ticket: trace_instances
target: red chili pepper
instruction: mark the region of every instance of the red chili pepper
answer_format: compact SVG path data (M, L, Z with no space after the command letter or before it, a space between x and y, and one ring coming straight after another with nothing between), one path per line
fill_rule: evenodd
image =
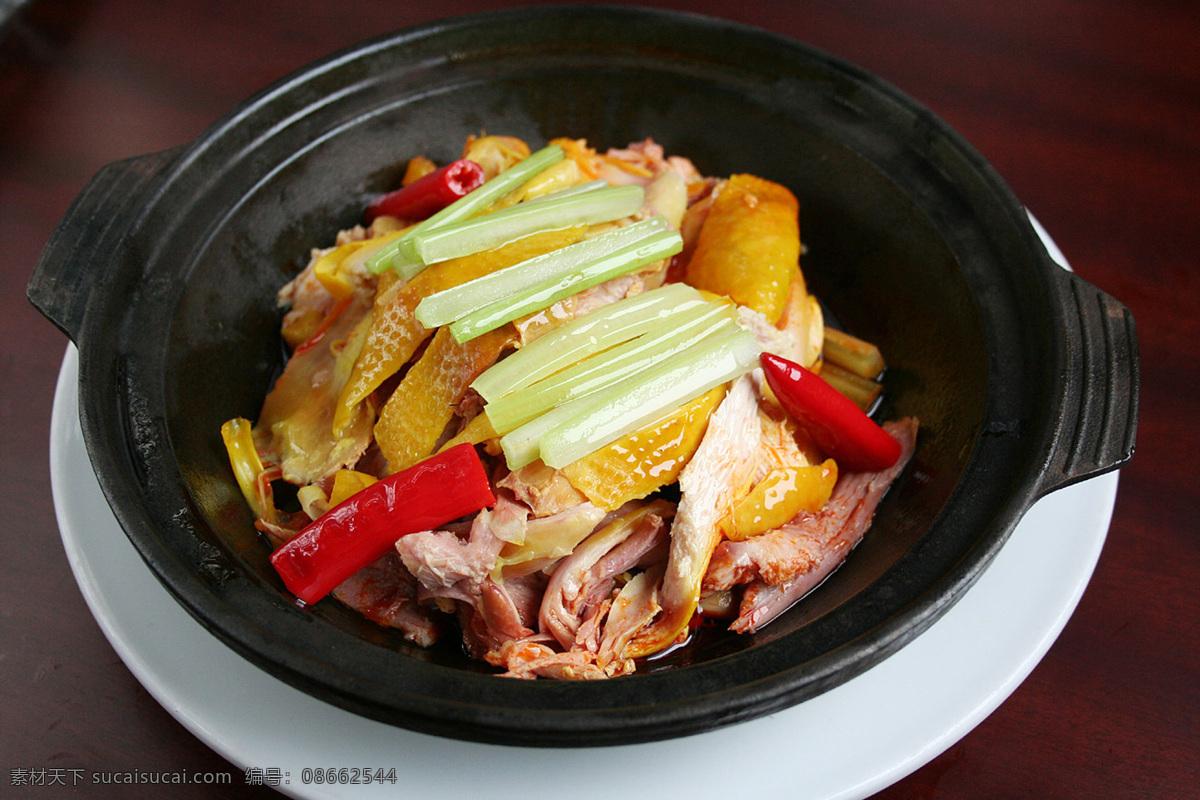
M307 605L317 602L347 578L386 554L403 535L434 528L496 503L486 473L473 445L461 444L435 455L407 469L389 476L355 494L314 521L292 539L273 553L270 559L288 589Z
M366 210L365 217L368 224L379 216L387 215L409 220L425 219L481 185L484 181L484 171L476 162L466 159L459 159L424 176L402 188L382 196L370 204Z
M901 453L901 445L851 401L813 372L787 359L764 352L760 358L768 384L785 410L808 430L818 445L848 471L879 471L894 466Z

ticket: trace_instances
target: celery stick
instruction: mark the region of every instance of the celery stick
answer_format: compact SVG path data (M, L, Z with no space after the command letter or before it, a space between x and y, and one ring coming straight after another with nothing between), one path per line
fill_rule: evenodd
M478 213L491 203L564 158L566 154L556 145L550 145L539 150L500 173L471 192L437 212L422 223L420 228L427 229L457 222Z
M876 345L831 327L824 328L823 349L826 361L837 365L864 379L873 380L881 374L886 366L881 353Z
M448 328L457 341L464 342L520 317L541 310L566 297L679 252L682 248L682 239L677 231L666 230L651 235L636 243L610 254L577 266L520 294L494 302L452 323Z
M666 285L610 304L555 328L485 371L470 385L486 400L491 402L506 394L522 389L590 355L629 340L658 325L661 320L687 308L705 302L698 291L684 283Z
M651 422L712 388L748 372L757 366L760 348L752 333L739 328L726 335L703 341L676 359L668 360L644 373L614 384L610 387L559 407L568 408L578 405L578 412L540 436L538 448L542 462L553 468L560 468Z
M831 361L826 360L821 369L820 376L835 389L855 403L858 407L869 414L882 392L882 384L865 378Z
M430 264L494 248L538 231L611 221L632 215L641 209L645 193L639 185L605 187L559 197L518 204L492 213L415 232L412 242L416 253L423 263Z
M526 203L537 203L585 193L610 186L604 179L595 179L584 183L558 189L554 191L532 197L524 201Z
M623 344L594 355L536 383L517 393L511 394L487 405L487 413L497 433L505 434L556 406L603 388L626 377L643 373L656 365L681 354L707 338L726 334L738 328L729 305L712 303L682 312L664 321L659 328Z
M415 316L426 328L433 328L450 323L501 299L530 289L578 264L615 252L656 232L668 229L665 220L658 217L612 230L594 237L532 258L518 264L428 296L422 299L415 310Z
M416 253L410 238L402 237L395 242L395 251L391 258L390 267L398 272L405 281L410 280L427 266Z
M397 268L406 279L410 278L424 266L413 249L412 242L418 233L454 223L475 215L497 199L564 158L566 154L556 145L550 145L532 154L415 226L398 239L383 247L368 260L367 267L373 273L378 274L389 268Z
M515 429L502 437L500 443L508 467L514 471L540 458L540 445L542 437L556 427L570 420L580 408L569 404L557 407Z
M517 469L539 458L546 459L543 443L552 432L570 424L577 433L586 433L584 426L595 416L598 422L601 410L620 400L658 400L665 405L661 412L637 423L647 412L635 415L631 410L624 430L596 444L589 452L651 421L719 384L756 366L760 348L751 333L740 329L701 343L680 357L648 372L627 377L612 383L606 388L564 403L518 427L502 437L500 443L510 469ZM734 350L733 363L720 355ZM587 454L586 451L563 463L568 463ZM734 364L745 365L745 369L733 369ZM729 371L730 377L715 379ZM684 396L678 400L673 399L681 391ZM553 450L549 457L557 458ZM697 383L704 388L695 389Z

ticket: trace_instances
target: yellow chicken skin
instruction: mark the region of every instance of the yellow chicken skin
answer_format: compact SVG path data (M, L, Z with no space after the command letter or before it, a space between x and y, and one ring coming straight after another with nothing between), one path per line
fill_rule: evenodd
M726 387L720 386L684 405L664 418L632 433L564 467L563 472L571 484L595 504L606 510L616 509L628 501L643 498L661 487L675 482L697 449L711 414L724 395Z
M502 351L516 337L511 325L507 325L464 343L458 343L447 328L440 328L425 351L406 374L383 408L374 430L375 440L388 462L388 472L393 473L405 469L432 454L471 382L496 361Z
M799 204L792 192L782 185L751 175L737 174L730 177L716 196L700 231L695 249L686 267L686 281L696 288L727 296L740 304L760 312L773 324L778 322L783 313L799 260L800 244L798 216Z

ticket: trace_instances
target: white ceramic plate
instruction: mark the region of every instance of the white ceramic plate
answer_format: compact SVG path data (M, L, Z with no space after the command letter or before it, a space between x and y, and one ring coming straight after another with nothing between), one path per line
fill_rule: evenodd
M78 583L98 623L124 662L153 696L192 733L239 767L278 771L281 792L297 798L454 797L526 798L533 786L569 786L573 799L612 797L611 781L579 779L619 764L622 797L660 796L662 786L650 778L670 763L672 790L697 796L775 796L800 788L808 798L863 798L895 782L943 752L1000 705L1036 665L1064 626L1089 580L1106 536L1117 487L1115 472L1057 491L1035 504L988 569L960 601L924 634L868 672L818 697L774 715L700 735L658 743L591 749L551 750L503 747L445 740L376 723L321 702L277 680L228 649L182 609L144 565L107 506L86 455L78 420L77 353L71 346L63 361L53 410L51 444L52 483L63 542ZM397 783L338 785L304 783L305 769L330 768L395 770ZM724 768L711 769L714 755Z
M660 797L667 784L653 779L668 765L672 795L772 797L784 795L826 800L864 798L911 773L950 747L1001 704L1035 667L1065 625L1092 574L1108 529L1119 479L1112 473L1057 491L1032 507L990 566L964 597L926 632L876 667L825 694L765 718L682 739L620 747L550 750L464 743L406 731L362 718L315 699L275 679L228 649L182 609L144 565L107 506L87 457L78 420L78 355L69 346L61 368L53 410L50 455L55 506L66 551L80 589L107 638L138 680L183 726L242 770L263 770L285 795L299 798L454 797L525 798L538 787L565 787L576 800L613 796L612 769L619 770L619 794L625 798ZM315 770L344 769L344 779L394 770L395 782L317 783Z

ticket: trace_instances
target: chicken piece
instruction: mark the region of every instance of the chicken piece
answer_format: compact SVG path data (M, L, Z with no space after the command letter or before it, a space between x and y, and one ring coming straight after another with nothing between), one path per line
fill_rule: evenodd
M442 600L451 599L456 610L465 648L475 658L501 666L503 662L497 661L498 655L513 642L533 641L538 638L533 628L536 624L537 605L546 584L546 577L538 572L499 583L488 576L471 595L460 594L457 587L447 590Z
M816 297L807 293L805 280L799 268L797 268L790 286L782 314L777 324L779 328L790 333L793 345L790 352L776 352L782 356L811 369L815 367L822 354L825 327L822 307Z
M501 642L523 639L534 634L532 627L536 619L536 603L533 598L539 597L545 585L544 577L536 573L500 583L488 578L483 582L477 607L493 649Z
M765 532L789 520L803 509L818 510L827 500L836 479L836 463L830 460L823 464L824 456L805 429L801 428L772 398L762 397L759 402L760 446L757 452L751 490L736 503L730 515L722 519L721 528L724 536L731 539L742 539ZM761 388L760 370L751 374Z
M528 508L499 492L495 508L482 511L472 521L467 538L448 530L419 532L400 538L395 547L404 564L420 583L419 600L434 603L446 610L457 609L466 646L477 657L482 657L509 641L533 635L540 601L546 586L546 576L536 572L499 581L492 576L501 551L512 540L523 540Z
M611 593L616 575L638 564L645 554L666 538L664 519L674 514L670 503L659 499L624 515L591 535L559 562L552 573L540 606L539 621L541 631L554 637L563 648L569 649L574 646L584 621Z
M557 514L529 520L520 541L506 543L500 553L493 570L493 575L505 581L551 567L556 562L571 553L577 545L589 536L604 519L606 512L590 503L585 502Z
M547 308L514 321L522 346L528 345L545 333L576 318L623 299L637 295L662 285L666 272L665 268L667 261L659 261L640 271L615 277L556 302Z
M583 235L582 226L530 235L498 248L433 264L406 283L390 270L381 274L375 297L370 332L353 366L353 370L338 400L334 424L339 428L371 394L389 378L403 368L432 333L414 317L416 307L425 296L450 288L549 251L578 241Z
M498 359L502 351L511 344L515 335L511 326L506 325L463 343L456 341L448 328L440 328L425 351L407 372L382 409L374 429L375 440L388 462L388 473L399 472L430 456L441 440L471 382Z
M666 564L658 564L636 575L622 588L613 601L606 621L596 659L599 666L607 671L611 667L621 672L633 672L633 660L624 656L630 642L634 636L654 619L661 609L658 599L658 589Z
M656 620L634 637L621 657L634 658L649 655L672 645L685 632L698 603L702 580L721 535L718 523L749 489L761 438L756 391L750 374L736 379L726 397L711 418L700 446L680 477L681 500L672 526L669 556L659 595L662 612Z
M652 184L657 177L669 172L679 177L684 186L703 180L700 173L688 158L677 156L666 156L663 146L648 138L640 142L631 143L625 148L611 148L605 153L597 156L597 173L613 185L633 183L644 185Z
M398 629L411 641L427 648L437 641L441 633L441 627L417 601L417 582L396 554L389 553L344 581L331 592L332 596L347 606L380 625Z
M511 490L516 499L528 506L534 517L544 517L563 512L588 500L586 496L575 488L562 472L549 467L537 460L508 474L497 483L497 487Z
M618 276L595 286L573 295L573 314L571 318L579 317L625 298L634 296L661 285L661 278L665 262L660 261L636 272Z
M837 465L833 459L828 459L820 465L805 467L784 467L772 470L756 483L750 493L736 504L730 516L722 520L721 526L724 536L730 540L741 541L764 533L786 524L802 512L819 512L831 496L837 477Z
M574 160L566 159L543 170L489 205L487 214L558 191L582 184L588 180Z
M802 513L784 527L739 542L725 541L717 547L704 580L705 591L721 591L749 581L742 600L738 618L730 628L738 632L753 632L785 610L828 576L861 540L871 525L880 501L911 458L915 448L918 423L913 417L885 424L884 428L902 444L901 457L894 466L884 471L869 473L844 473L840 475L831 497L822 510L816 513Z
M591 653L583 651L559 652L542 643L531 641L511 641L489 657L490 662L507 670L502 677L529 679L543 677L564 680L590 680L606 678L610 675L597 666Z
M281 333L289 348L297 348L316 333L338 302L316 276L314 268L317 262L334 248L323 250L313 249L309 263L305 268L279 290L277 300L279 307L287 309L281 324Z
M762 435L758 469L756 481L774 469L789 467L805 467L821 463L826 458L808 432L783 410L773 398L763 398L759 405L759 419ZM762 371L756 371L756 380Z
M602 635L606 619L613 602L611 598L605 598L599 604L589 608L581 622L573 649L581 649L593 653L597 653L600 647Z
M632 500L640 500L660 488L675 482L698 448L710 415L724 396L725 386L719 386L688 402L661 418L563 467L562 474L592 502L606 509L615 509Z
M461 157L474 161L483 169L485 179L489 180L528 157L531 153L529 145L519 138L506 136L486 136L476 137L472 135L468 137Z
M715 200L715 196L724 184L725 180L713 180L704 184L706 192L696 198L689 188L689 204L681 222L679 229L683 242L682 250L674 259L671 272L671 279L677 281L685 280L686 266L695 251L701 231Z
M739 305L736 310L738 324L752 333L755 337L763 351L784 357L788 357L797 351L798 347L795 334L789 329L777 327L770 322L764 314L744 306Z
M277 292L277 301L280 307L289 309L282 320L282 334L290 347L296 347L309 338L336 303L352 292L362 292L368 297L374 292L377 279L364 267L367 257L388 240L388 235L395 230L395 218L384 218L367 228L360 225L337 232L334 247L310 250L310 259L305 268ZM318 267L331 256L336 256L338 262L344 262L349 292L336 297L321 279Z
M400 538L396 544L396 549L405 566L425 588L436 595L440 591L465 584L471 588L466 591L467 597L476 594L494 567L501 550L514 535L508 531L515 527L523 526L528 509L500 494L494 508L481 511L473 519L467 539L447 530L417 532Z
M787 187L750 175L738 174L732 176L716 196L701 229L686 269L687 282L699 289L729 296L738 303L763 313L773 326L780 319L799 260L800 244L798 217L798 201Z
M257 449L279 464L283 479L297 486L318 482L343 467L353 465L369 446L374 412L370 407L359 406L348 417L340 435L333 432L334 405L349 377L352 365L362 347L370 321L370 303L357 294L333 305L319 330L296 348L264 401L254 432Z
M672 229L679 230L682 226L688 203L688 190L684 179L675 171L667 170L654 177L645 188L645 199L644 204L648 215L661 216Z

